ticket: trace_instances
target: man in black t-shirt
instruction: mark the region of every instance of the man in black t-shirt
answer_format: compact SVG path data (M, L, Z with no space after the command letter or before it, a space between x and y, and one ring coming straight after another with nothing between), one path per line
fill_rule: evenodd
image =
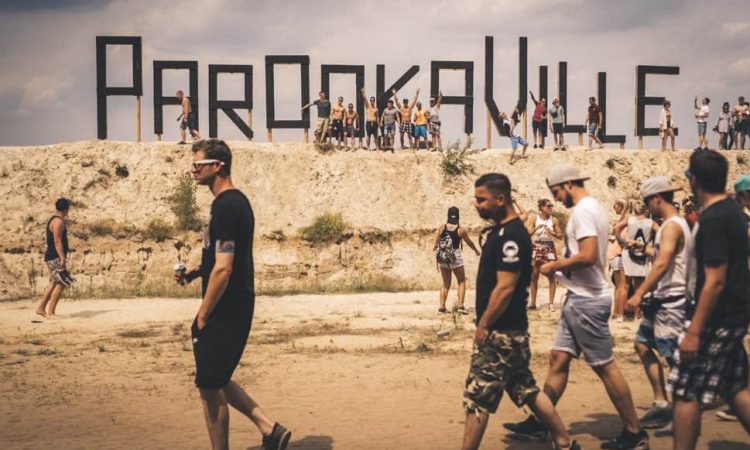
M750 300L748 296L748 275L747 220L737 202L727 197L725 190L729 162L719 153L712 150L697 150L691 155L689 168L686 172L693 192L702 206L702 212L693 233L693 246L689 252L687 280L690 319L680 337L680 347L675 356L676 364L669 377L669 386L674 398L674 436L676 449L694 449L700 432L700 405L713 403L719 395L733 408L746 430L750 433L750 391L748 387L748 360L743 341L750 324Z
M530 353L527 329L526 303L532 268L531 264L532 250L529 234L513 208L510 181L504 174L490 173L482 176L475 183L475 206L480 216L495 223L483 247L477 279L476 297L477 327L469 374L467 378L463 401L466 412L465 427L462 449L466 450L479 448L490 414L496 412L504 390L518 406L528 405L534 413L552 432L555 448L581 448L570 436L547 395L538 388L529 367Z
M305 105L301 108L301 112L314 105L317 106L317 110L318 118L316 124L315 131L316 141L318 145L325 140L330 121L331 105L330 101L328 100L324 91L319 91L319 99Z
M176 276L178 283L202 276L202 301L191 329L196 367L195 382L202 398L208 432L214 450L228 448L228 403L251 419L263 435L263 449L284 450L292 434L278 423L273 423L240 385L230 379L243 353L250 331L254 307L254 272L252 255L254 224L252 208L246 196L233 186L231 175L232 153L224 141L210 138L193 144L192 173L197 184L208 186L215 198L211 208L211 216L204 234L201 267Z

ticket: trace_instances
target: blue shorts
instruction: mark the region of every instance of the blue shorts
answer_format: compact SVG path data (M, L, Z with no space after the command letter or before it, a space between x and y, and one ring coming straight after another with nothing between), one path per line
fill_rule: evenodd
M707 130L707 122L699 122L697 123L698 129L698 134L701 135L705 135Z
M599 297L584 297L568 291L561 313L561 317L554 340L552 350L566 352L577 358L582 353L587 364L594 367L606 365L614 360L613 344L609 326L612 298L610 294Z
M197 127L194 114L192 112L187 115L187 117L180 123L180 128L184 130L188 129L191 131L197 131Z
M425 125L416 125L414 129L414 137L418 138L420 137L427 138L427 126Z
M596 135L598 128L598 124L596 123L589 123L588 128L588 135L592 136L596 136Z
M523 146L527 145L527 141L521 136L519 135L515 135L517 136L510 136L512 149L515 150L518 148L519 144Z

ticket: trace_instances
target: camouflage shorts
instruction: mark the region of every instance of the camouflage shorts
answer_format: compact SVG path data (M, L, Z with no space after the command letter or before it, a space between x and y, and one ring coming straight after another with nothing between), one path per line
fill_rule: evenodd
M491 331L486 344L479 347L475 342L472 355L470 371L466 381L463 404L467 412L475 412L494 413L497 409L505 389L515 404L520 407L533 397L539 390L529 366L530 354L528 335L522 332L503 332Z

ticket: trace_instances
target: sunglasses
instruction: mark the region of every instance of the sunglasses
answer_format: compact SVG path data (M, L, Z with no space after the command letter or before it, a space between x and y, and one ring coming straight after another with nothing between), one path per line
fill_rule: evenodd
M205 166L216 164L223 164L223 162L219 160L213 159L204 159L206 160L201 160L195 161L192 163L192 167L194 171L198 171L200 170Z

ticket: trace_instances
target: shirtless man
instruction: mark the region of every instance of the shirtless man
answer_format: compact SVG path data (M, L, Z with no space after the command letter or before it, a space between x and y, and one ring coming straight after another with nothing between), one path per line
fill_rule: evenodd
M344 130L343 121L345 113L345 109L343 103L343 97L338 97L338 103L332 107L331 111L330 120L332 128L332 136L336 138L337 142L337 146L340 150L342 142L345 143L344 134Z
M401 117L399 130L400 132L400 140L401 148L404 149L404 134L407 133L410 148L413 148L413 138L412 134L413 130L413 126L411 116L412 111L416 104L419 96L420 89L418 88L413 102L410 103L405 97L403 100L403 105L399 107ZM400 104L399 103L395 88L392 91L396 104Z
M384 139L383 146L384 150L389 150L394 151L394 143L396 126L400 118L399 110L394 105L394 100L388 100L385 108L380 117L380 125L383 129L383 135Z
M361 90L361 94L365 104L366 121L365 128L367 136L367 145L366 149L369 150L370 146L371 137L374 137L376 148L380 151L380 143L378 139L378 110L375 97L370 97L368 102L364 87Z
M181 141L177 144L186 144L186 129L189 129L191 136L194 140L199 140L201 139L195 117L192 111L190 99L187 95L186 97L181 89L176 92L176 96L181 102L182 110L182 114L178 117L178 121L180 121L180 131Z
M736 118L735 135L734 137L735 149L745 149L745 138L747 134L750 134L750 108L746 102L744 96L739 96L737 105L734 108L734 114Z
M346 137L350 139L351 147L352 149L356 149L355 144L355 140L357 137L360 128L359 125L359 119L358 112L354 109L354 105L351 103L349 103L345 114ZM350 144L345 143L348 149Z

